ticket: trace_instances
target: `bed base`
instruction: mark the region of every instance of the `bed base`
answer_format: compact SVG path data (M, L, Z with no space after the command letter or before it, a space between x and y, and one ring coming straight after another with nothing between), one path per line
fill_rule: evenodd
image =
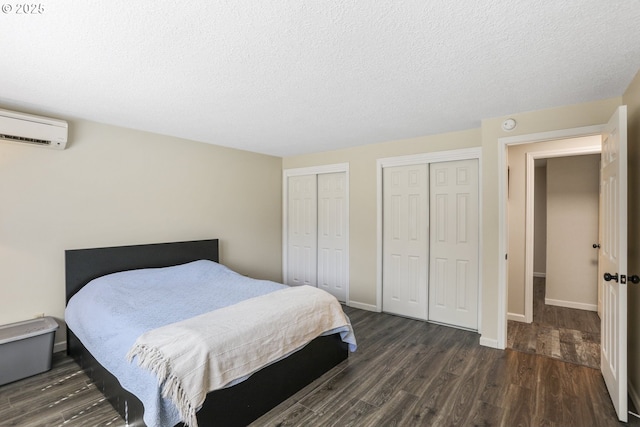
M318 378L348 357L347 343L343 343L338 333L317 338L302 349L283 359L256 372L245 381L228 388L218 390L208 393L204 404L197 414L198 424L203 427L211 425L230 426L246 426ZM81 367L129 426L136 427L145 426L143 419L144 409L142 403L132 394L121 387L117 379L107 370L99 364L73 333L69 331L69 354ZM183 427L182 422L175 427Z
M348 345L341 340L339 334L317 338L293 354L256 372L246 380L234 386L208 393L202 408L196 413L200 427L213 425L228 426L245 426L253 421L330 370L348 357ZM218 239L195 241L66 251L66 302L90 280L111 273L140 268L172 266L200 259L218 260ZM93 357L76 336L67 327L67 353L78 363L108 400L130 426L145 426L143 419L144 408L139 399L121 387L117 379ZM175 427L183 427L182 422Z

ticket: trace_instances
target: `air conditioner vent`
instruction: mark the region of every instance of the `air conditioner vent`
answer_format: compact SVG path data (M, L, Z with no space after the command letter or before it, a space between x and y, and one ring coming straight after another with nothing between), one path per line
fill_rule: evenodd
M7 110L0 109L0 141L7 141L13 143L19 143L61 150L66 147L68 134L68 125L66 121Z
M0 139L4 139L13 141L18 142L24 142L39 145L51 145L51 141L24 137L14 136L12 135L0 134Z

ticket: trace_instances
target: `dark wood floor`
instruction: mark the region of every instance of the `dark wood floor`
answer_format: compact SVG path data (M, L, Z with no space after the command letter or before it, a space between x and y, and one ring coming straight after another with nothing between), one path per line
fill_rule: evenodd
M599 369L600 365L600 319L596 312L548 305L545 304L545 278L534 278L533 322L529 324L513 321L508 321L508 328L507 347L515 350L538 354L577 364Z
M360 348L344 362L252 424L258 426L514 426L522 425L557 426L619 426L599 371L546 357L509 350L502 351L479 346L479 336L474 333L389 315L345 308L351 318ZM120 426L124 423L73 361L62 354L55 354L53 371L0 387L0 426Z

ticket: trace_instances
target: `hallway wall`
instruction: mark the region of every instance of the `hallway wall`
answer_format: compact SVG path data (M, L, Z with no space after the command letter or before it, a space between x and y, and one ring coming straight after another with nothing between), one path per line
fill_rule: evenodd
M598 263L598 251L591 246L598 241L599 178L600 154L552 158L547 160L547 251L545 304L596 311L597 307Z

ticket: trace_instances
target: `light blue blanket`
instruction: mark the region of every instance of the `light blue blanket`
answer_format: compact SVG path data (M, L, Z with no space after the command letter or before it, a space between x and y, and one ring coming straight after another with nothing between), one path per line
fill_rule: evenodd
M126 361L126 354L141 334L150 330L199 315L286 287L285 285L273 282L248 278L212 261L201 260L173 267L138 270L111 274L94 280L81 289L69 302L65 312L65 322L101 365L117 377L123 387L138 397L145 407L144 420L147 426L172 426L181 421L177 408L170 400L162 398L157 379L152 373ZM351 330L343 338L355 350L355 341Z

